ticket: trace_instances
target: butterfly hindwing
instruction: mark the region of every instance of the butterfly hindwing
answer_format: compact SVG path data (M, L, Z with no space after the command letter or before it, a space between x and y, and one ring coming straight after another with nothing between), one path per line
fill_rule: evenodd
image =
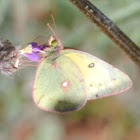
M79 69L74 62L69 59L69 58L62 55L63 56L59 56L56 60L52 62L48 62L48 59L46 58L41 62L37 72L33 88L33 97L35 102L39 108L50 111L59 112L63 112L74 111L80 109L86 102L86 90L85 83L83 79L84 78Z

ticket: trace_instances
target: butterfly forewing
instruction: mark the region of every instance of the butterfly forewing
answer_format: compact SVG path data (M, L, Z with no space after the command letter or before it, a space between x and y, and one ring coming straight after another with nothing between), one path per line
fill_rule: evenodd
M98 58L82 51L74 50L67 49L63 51L63 54L69 58L77 65L82 73L86 84L87 92L87 96L88 100L96 98L99 98L112 95L117 93L122 92L126 90L131 87L132 83L129 77L125 74L116 68L109 64L103 61Z

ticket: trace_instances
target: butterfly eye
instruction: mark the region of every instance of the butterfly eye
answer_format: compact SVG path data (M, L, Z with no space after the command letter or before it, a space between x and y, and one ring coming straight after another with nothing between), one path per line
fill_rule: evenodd
M94 62L93 64L92 62L91 65L90 63L88 67L91 68L95 66Z

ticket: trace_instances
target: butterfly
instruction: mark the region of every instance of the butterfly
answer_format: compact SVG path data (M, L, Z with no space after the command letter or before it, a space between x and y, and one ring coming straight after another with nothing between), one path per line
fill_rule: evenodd
M62 113L80 110L84 106L88 100L91 100L113 95L125 91L131 87L132 82L128 76L124 73L118 69L98 58L88 53L78 50L68 48L64 48L61 43L58 39L56 35L50 37L48 42L44 45L39 45L35 42L32 42L22 49L22 53L31 61L40 61L36 74L35 79L33 85L33 99L35 103L40 109L53 112L57 112ZM39 56L40 53L43 54L43 58Z

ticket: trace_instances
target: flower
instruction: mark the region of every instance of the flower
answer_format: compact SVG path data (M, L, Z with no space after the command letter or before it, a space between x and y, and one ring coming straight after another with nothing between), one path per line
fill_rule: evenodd
M45 44L41 45L38 46L37 42L32 42L30 43L21 50L21 54L24 54L29 60L34 61L38 61L40 59L39 52L42 52L44 49L45 48L49 45Z

